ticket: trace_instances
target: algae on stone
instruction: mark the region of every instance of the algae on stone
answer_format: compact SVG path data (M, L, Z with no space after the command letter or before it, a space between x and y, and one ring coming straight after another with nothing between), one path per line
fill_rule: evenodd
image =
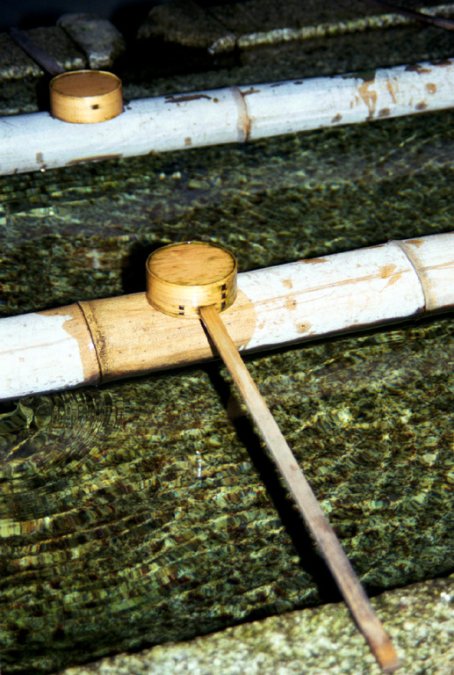
M308 675L365 673L378 675L381 671L369 652L364 640L356 630L344 605L328 604L321 607L297 611L228 629L219 633L197 638L190 642L172 643L134 654L123 654L81 667L66 669L62 675L129 675L132 671L137 675L211 675L215 674L236 675L245 672L252 675L293 675L303 672ZM387 592L371 601L395 643L403 672L407 675L422 675L426 673L451 674L454 658L453 634L454 630L454 576L444 579L438 579Z

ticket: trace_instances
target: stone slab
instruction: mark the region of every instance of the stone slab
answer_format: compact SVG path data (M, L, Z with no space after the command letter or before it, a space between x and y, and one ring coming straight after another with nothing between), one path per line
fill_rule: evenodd
M89 68L94 69L109 68L113 66L115 59L125 50L125 43L122 35L109 20L101 18L93 14L81 13L72 13L61 16L57 23L74 41L87 56Z
M339 603L289 613L242 625L189 641L164 645L134 654L122 654L93 663L86 667L68 668L63 675L128 675L133 672L137 675L238 675L242 673L266 675L289 675L303 672L307 675L365 673L377 675L381 672L370 653L363 638L356 629L344 605ZM411 675L426 673L450 675L454 661L454 576L383 593L372 601L390 633L401 659L401 672Z
M168 4L158 5L151 10L146 21L139 27L138 38L142 40L147 39L161 39L167 42L177 43L185 47L206 49L214 42L226 36L229 32L218 20L193 0L177 0ZM234 44L235 36L231 36Z
M39 66L21 49L7 33L0 33L0 82L4 81L19 80L26 78L37 78L42 76L43 72Z
M44 27L34 28L26 32L30 38L39 46L47 51L57 62L60 66L62 70L69 70L82 69L87 66L87 60L80 50L76 46L63 29L57 26Z

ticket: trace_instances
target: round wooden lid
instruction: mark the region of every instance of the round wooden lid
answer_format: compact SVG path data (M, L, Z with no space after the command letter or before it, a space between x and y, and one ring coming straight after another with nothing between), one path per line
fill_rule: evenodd
M162 247L149 256L146 263L147 285L147 298L151 305L166 314L183 317L198 317L200 307L214 305L220 313L234 302L236 295L237 262L233 254L221 246L205 242L190 241Z
M58 75L51 80L50 89L51 114L55 117L64 121L74 123L95 123L105 121L119 115L123 109L121 80L115 74L105 71L78 70L80 71L69 71Z

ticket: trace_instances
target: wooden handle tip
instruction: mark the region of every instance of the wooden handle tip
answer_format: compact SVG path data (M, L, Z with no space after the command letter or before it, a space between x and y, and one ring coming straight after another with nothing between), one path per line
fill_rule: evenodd
M396 651L390 639L388 639L378 646L374 646L373 652L381 668L384 673L393 673L399 668L400 662Z

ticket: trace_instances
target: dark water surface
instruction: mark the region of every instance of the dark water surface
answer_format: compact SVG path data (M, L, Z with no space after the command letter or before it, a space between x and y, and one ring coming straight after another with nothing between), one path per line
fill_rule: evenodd
M227 374L218 363L77 391L30 397L0 407L0 658L5 672L49 671L123 649L187 638L243 621L339 597L267 461L251 426L233 395ZM236 253L242 270L370 245L388 240L444 232L451 229L454 144L453 112L435 114L281 138L242 147L219 147L5 178L0 180L1 314L5 316L144 288L143 264L150 249L160 243L196 238L222 242ZM454 481L450 416L452 409L452 321L445 316L318 342L248 359L251 370L362 580L372 592L446 574L453 566L452 490Z

